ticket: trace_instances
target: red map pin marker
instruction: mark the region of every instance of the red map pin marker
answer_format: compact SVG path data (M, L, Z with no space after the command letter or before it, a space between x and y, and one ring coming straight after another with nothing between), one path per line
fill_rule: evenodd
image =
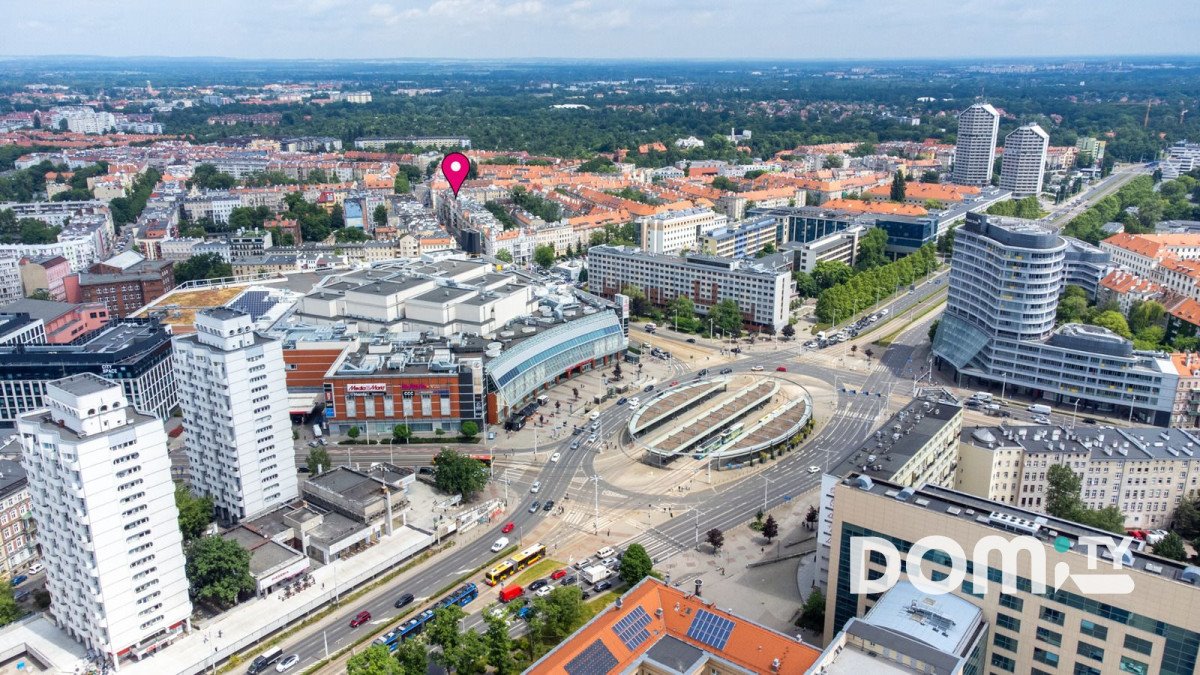
M444 176L449 183L456 198L462 184L466 180L470 167L469 159L463 153L455 152L445 156L441 164L441 169Z

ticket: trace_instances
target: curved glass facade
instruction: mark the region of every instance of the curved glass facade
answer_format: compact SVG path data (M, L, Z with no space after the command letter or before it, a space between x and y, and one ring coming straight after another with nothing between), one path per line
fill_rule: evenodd
M521 342L511 350L492 360L487 365L489 388L497 393L503 405L512 405L521 402L548 383L578 365L592 362L625 350L627 340L623 333L618 316L613 312L604 311L552 328Z

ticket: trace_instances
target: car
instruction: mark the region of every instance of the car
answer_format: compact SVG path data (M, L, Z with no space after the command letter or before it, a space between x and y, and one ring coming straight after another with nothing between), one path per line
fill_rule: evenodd
M567 573L565 569L560 569L551 573L550 578L552 580L558 580L563 578L567 576Z
M299 662L300 658L299 654L292 654L283 658L276 666L277 672L284 672L286 671Z
M546 597L552 592L553 588L550 586L545 586L535 591L534 594L539 597Z
M319 444L315 441L311 441L306 445L311 448L316 448Z
M394 603L394 608L401 608L413 602L415 598L412 593L405 593L398 598Z
M777 372L787 372L787 368L784 366L778 366L776 369Z
M650 392L654 390L655 386L654 384L651 384L644 387L643 392L647 392L646 393Z
M310 469L306 466L301 466L297 469L299 473L305 474L310 473Z
M516 525L512 522L508 522L502 529L502 533L505 534L512 532Z
M27 575L36 575L44 570L44 564L40 561L32 564L27 571Z
M1093 425L1098 424L1096 420L1092 418L1085 417L1082 421L1086 424L1091 424Z
M618 399L617 404L618 405L623 405L627 403L628 399L626 397L622 397Z
M1044 424L1042 425L1050 424L1050 420L1047 416L1034 416L1033 421L1039 424Z
M819 473L821 470L819 466L817 466L813 465L808 467L807 471L811 474Z
M719 373L723 375L730 374L733 372L733 368L724 368L719 371Z
M549 583L546 579L539 579L532 582L527 586L527 590L534 592L539 590L544 587L547 587Z
M573 575L568 575L560 581L560 585L566 586L567 585L572 585L577 584L578 580L577 576Z
M577 439L573 441L572 442L569 446L571 450L579 449L578 448L580 444L580 440Z
M361 611L352 619L349 624L351 628L356 628L369 622L372 617L369 611Z
M593 565L594 561L590 558L583 558L573 564L573 567L578 570L582 570Z
M764 370L763 366L753 366L751 369L752 372L761 372Z
M529 513L536 513L541 506L540 502L535 500L529 507Z
M11 582L11 586L15 587L20 585L28 580L28 575L18 575L12 578Z
M544 505L542 510L548 512L552 510L555 504L554 500L547 500Z
M600 422L596 421L591 424L590 429L593 431L597 431L600 426Z
M1146 540L1148 533L1142 530L1130 530L1126 532L1129 536L1137 540Z
M556 452L551 455L550 460L552 462L558 462L561 457L561 454Z
M539 492L540 488L540 481L534 481L530 488L530 493L535 494Z
M694 338L689 338L685 341L690 344L694 344L698 341Z
M498 552L504 549L509 543L509 539L506 537L500 537L495 541L491 547L491 552Z
M602 560L600 564L606 567L613 568L619 564L619 562L616 557L609 557Z
M598 437L596 434L592 434L587 438L586 442L589 444L592 444L596 442Z
M679 384L678 380L675 380L671 382L669 386L672 387L674 387L678 385Z
M1158 529L1147 532L1146 542L1151 545L1157 545L1168 535L1168 531L1161 529Z
M730 350L730 351L735 354L740 354L743 350L739 347L735 347Z
M572 435L577 435L582 434L584 430L582 427L576 426L573 428Z
M593 592L597 593L605 591L612 587L612 583L607 580L603 580L593 586Z

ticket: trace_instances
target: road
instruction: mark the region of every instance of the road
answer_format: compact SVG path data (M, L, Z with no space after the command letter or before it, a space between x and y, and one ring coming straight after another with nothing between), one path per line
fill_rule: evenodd
M1056 230L1064 226L1073 218L1078 215L1097 202L1114 193L1125 184L1137 176L1149 174L1150 170L1140 163L1116 166L1110 175L1099 181L1061 205L1060 209L1042 220L1042 224Z
M819 432L798 450L779 459L760 473L727 484L715 491L700 491L671 499L680 513L657 527L651 528L629 541L643 544L654 559L660 561L695 544L698 534L714 528L724 529L749 520L760 508L771 507L817 486L821 472L810 472L808 466L833 467L875 427L888 402L884 394L894 385L910 386L907 376L914 345L924 340L924 330L912 330L890 346L867 373L849 372L822 364L801 347L802 339L780 344L776 351L752 351L726 366L743 373L761 365L771 375L778 365L786 365L790 374L806 375L832 382L838 381L873 395L843 396ZM493 557L490 548L505 521L516 525L509 539L528 545L523 536L546 517L541 508L532 514L527 506L534 500L553 499L561 503L573 483L597 474L594 448L585 444L572 451L571 442L587 434L544 445L539 454L560 453L558 462L547 461L535 478L541 482L538 495L529 495L527 481L509 485L518 505L509 518L496 524L494 532L471 541L462 540L450 550L392 587L392 592L379 595L376 600L342 607L327 621L323 639L310 639L287 650L301 655L301 669L325 658L325 641L331 654L353 642L364 630L381 631L401 612L391 605L402 593L411 592L418 597L417 608L434 599L422 596L446 586ZM662 494L649 495L623 490L600 479L597 492L603 489L602 512L641 508L648 498L660 501ZM919 286L915 293L902 295L886 306L893 312L903 312L944 289L944 277L936 276ZM601 438L612 437L611 432L628 421L629 408L613 405L600 413ZM542 541L551 547L578 533L580 527L560 521ZM373 614L369 627L349 628L349 620L364 609ZM360 461L389 459L392 452L368 447ZM418 459L416 450L397 453L396 459ZM679 362L680 380L695 376ZM579 494L576 487L575 499L586 499L591 489ZM505 473L497 467L496 480L504 480Z

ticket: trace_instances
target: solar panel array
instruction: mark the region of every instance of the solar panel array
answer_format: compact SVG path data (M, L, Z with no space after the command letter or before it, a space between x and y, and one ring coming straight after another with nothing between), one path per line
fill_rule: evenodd
M565 669L569 675L606 675L618 665L618 661L601 641L597 639L574 658L566 664Z
M688 637L694 639L718 650L722 650L729 639L732 630L735 624L730 620L703 609L698 609L687 632Z
M646 628L651 622L650 616L641 606L637 606L613 626L613 631L629 650L635 650L650 636Z
M234 301L228 305L230 308L250 313L252 321L256 321L268 312L277 302L270 297L270 293L266 291L246 291Z

